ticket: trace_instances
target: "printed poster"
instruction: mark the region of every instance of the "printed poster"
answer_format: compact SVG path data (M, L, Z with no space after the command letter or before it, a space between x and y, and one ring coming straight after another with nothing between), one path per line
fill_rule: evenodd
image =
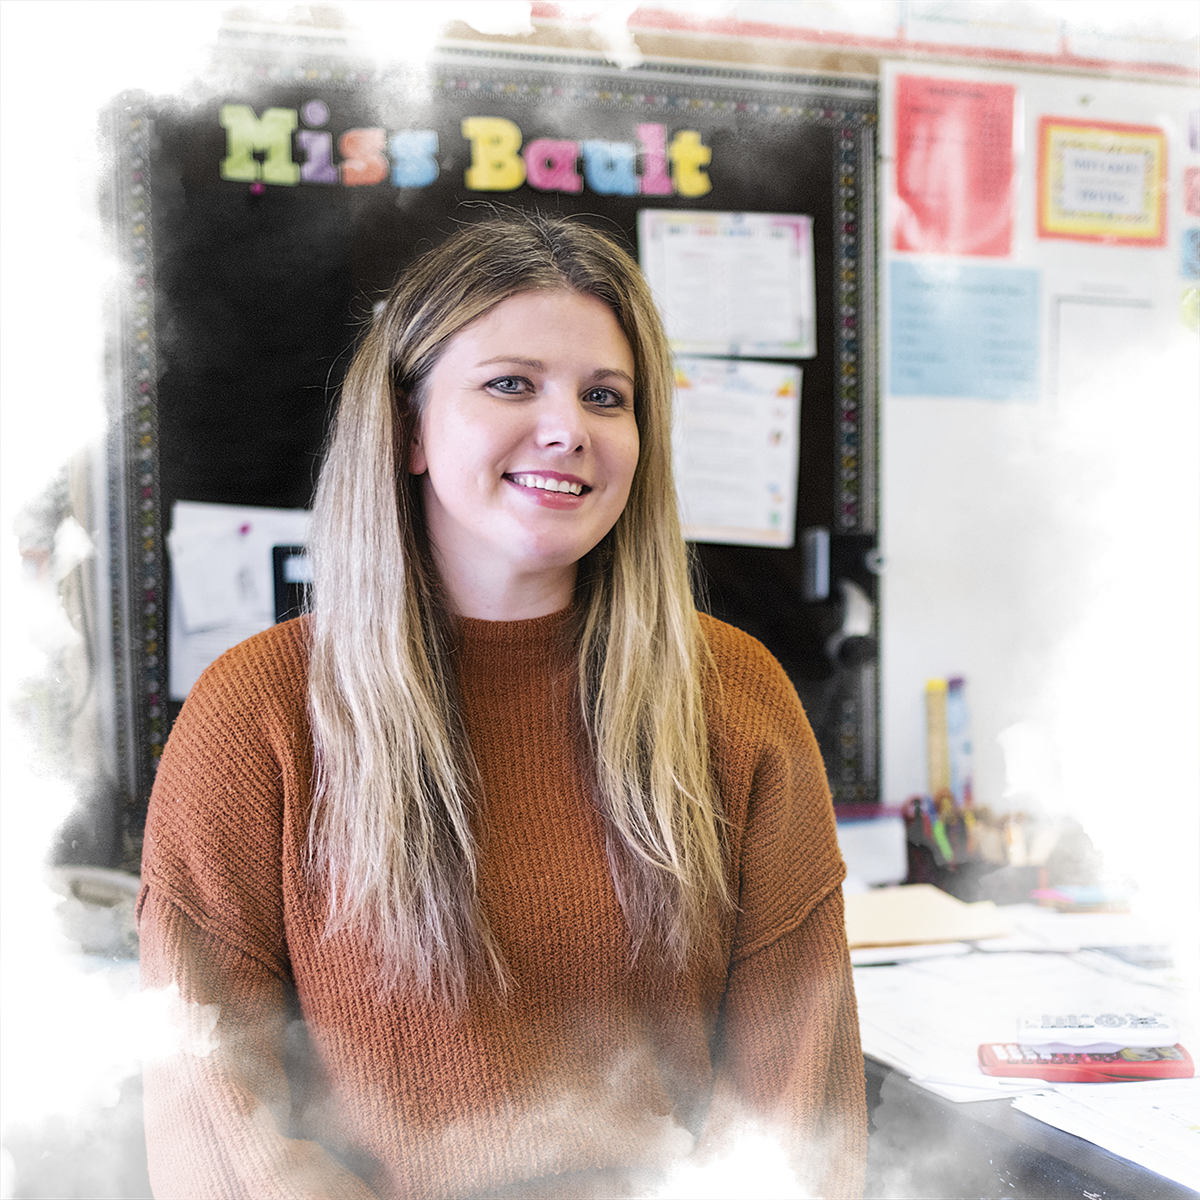
M891 235L894 250L984 256L1006 256L1011 253L1015 188L1014 127L1017 91L1013 85L898 74L895 83L896 217Z
M1140 276L1060 275L1048 279L1049 390L1048 407L1052 425L1062 433L1102 433L1144 437L1153 433L1164 381L1158 336L1163 316L1154 279Z
M798 467L801 370L795 366L722 359L681 357L676 360L676 406L673 442L676 482L685 539L693 541L790 548L794 540Z
M1040 272L1034 269L900 261L890 264L890 393L897 396L947 397L1030 401L1039 399L1039 308Z
M691 211L643 210L639 213L639 249L641 264L663 317L669 341L676 352L753 357L808 358L816 355L815 314L815 287L811 217L802 215Z
M1044 117L1039 121L1038 194L1038 235L1043 238L1059 238L1130 245L1163 246L1166 241L1166 189L1167 152L1165 131L1155 127Z

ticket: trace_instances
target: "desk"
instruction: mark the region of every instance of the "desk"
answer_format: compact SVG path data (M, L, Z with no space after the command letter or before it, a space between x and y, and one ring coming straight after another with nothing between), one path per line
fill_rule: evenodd
M1010 1099L956 1103L946 1101L869 1057L864 1060L871 1127L866 1194L869 1199L999 1197L1027 1200L1195 1200L1196 1192L1012 1108Z

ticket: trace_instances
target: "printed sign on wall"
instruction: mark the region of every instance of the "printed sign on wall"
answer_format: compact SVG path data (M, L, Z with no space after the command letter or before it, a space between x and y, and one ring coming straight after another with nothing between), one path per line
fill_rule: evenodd
M1015 86L944 78L899 75L895 84L895 216L891 242L894 250L1004 257L1011 254L1015 171L1014 138Z

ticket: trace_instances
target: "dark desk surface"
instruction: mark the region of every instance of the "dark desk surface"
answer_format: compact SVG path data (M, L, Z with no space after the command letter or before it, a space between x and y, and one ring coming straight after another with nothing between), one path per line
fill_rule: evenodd
M867 1198L961 1200L968 1197L1043 1200L1194 1200L1200 1194L1013 1108L1009 1099L956 1103L942 1099L874 1060L865 1059L871 1132L866 1193Z

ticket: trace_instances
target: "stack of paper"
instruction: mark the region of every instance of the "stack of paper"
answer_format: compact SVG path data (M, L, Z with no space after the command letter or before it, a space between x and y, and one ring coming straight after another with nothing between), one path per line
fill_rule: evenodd
M1161 945L1165 940L1161 932L1143 918L1130 913L1063 913L1053 909L1027 903L1007 906L1002 910L1015 928L1011 936L984 943L979 948L991 952L1018 950L1076 951L1082 948L1113 946L1124 947Z
M928 884L917 884L869 891L845 896L847 935L850 947L902 946L925 943L958 942L1006 936L1012 933L1011 924L991 900L967 904Z

